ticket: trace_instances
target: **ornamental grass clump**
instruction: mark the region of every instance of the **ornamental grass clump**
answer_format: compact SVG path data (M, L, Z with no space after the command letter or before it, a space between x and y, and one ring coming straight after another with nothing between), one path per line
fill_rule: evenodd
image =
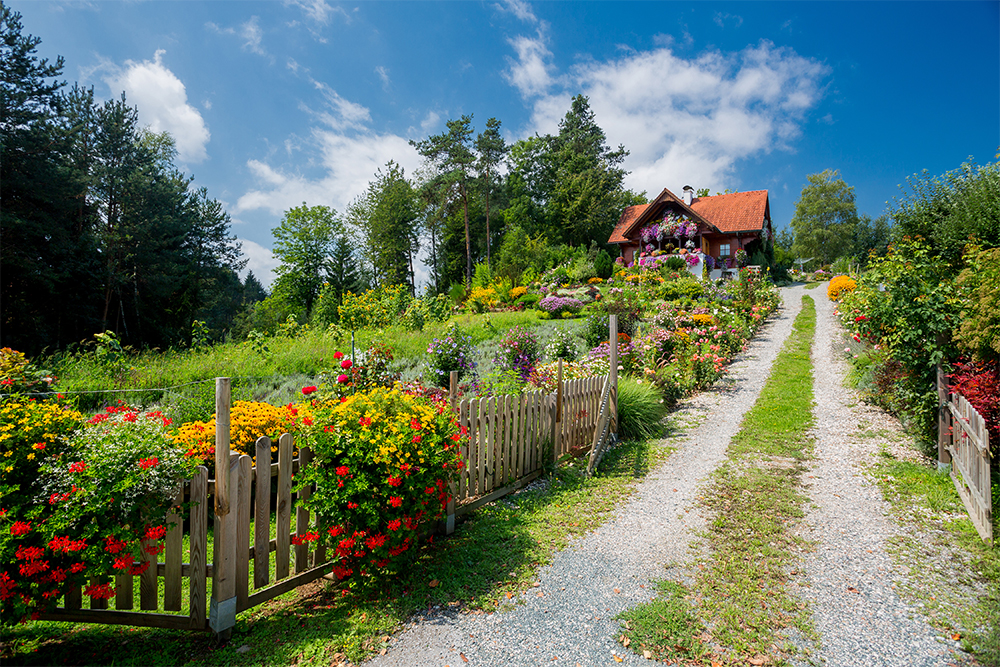
M378 388L346 398L343 402L328 402L316 406L314 423L303 431L304 440L312 449L314 460L296 475L297 489L316 484L312 495L301 502L317 516L317 531L298 538L308 541L320 539L330 547L335 564L333 572L337 579L376 580L397 572L415 553L421 524L441 518L450 498L449 485L463 465L459 445L463 434L446 402L407 394L395 389Z
M493 361L495 366L502 371L512 371L518 374L522 381L526 380L530 375L539 361L539 345L536 335L529 330L518 325L506 331L501 340L499 349Z
M471 337L460 330L454 323L443 338L434 338L427 350L427 356L426 381L431 385L445 387L449 385L450 372L454 370L459 372L459 379L470 375L474 372L476 365L473 359L473 345Z
M620 377L618 384L618 433L622 440L645 440L656 436L660 430L660 424L666 413L666 408L661 394L653 383L627 377Z
M70 437L61 451L42 449L38 483L23 502L5 493L0 520L0 619L5 624L24 621L52 608L71 587L87 584L83 594L99 600L115 596L114 576L137 576L155 563L168 530L165 520L179 482L193 475L196 461L184 453L169 437L170 421L158 412L141 412L120 404L98 414Z

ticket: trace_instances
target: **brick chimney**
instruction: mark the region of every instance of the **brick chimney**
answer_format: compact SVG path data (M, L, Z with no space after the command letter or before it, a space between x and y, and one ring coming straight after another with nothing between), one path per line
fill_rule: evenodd
M688 184L683 187L683 200L685 205L689 206L692 204L694 196L694 188Z

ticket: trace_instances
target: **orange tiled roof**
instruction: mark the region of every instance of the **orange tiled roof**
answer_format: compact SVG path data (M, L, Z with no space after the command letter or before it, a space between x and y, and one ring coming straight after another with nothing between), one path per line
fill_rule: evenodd
M761 230L765 220L769 216L768 193L766 189L757 191L741 192L694 199L690 208L724 232L751 231Z
M609 243L621 243L629 241L624 234L635 220L648 208L649 204L635 205L627 207L623 212L609 240Z

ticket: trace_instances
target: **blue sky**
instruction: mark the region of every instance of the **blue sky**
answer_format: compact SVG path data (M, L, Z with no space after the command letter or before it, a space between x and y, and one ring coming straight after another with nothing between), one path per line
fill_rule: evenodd
M523 2L336 2L329 0L254 2L13 1L8 4L23 15L24 31L41 38L40 56L66 58L64 79L93 87L101 100L126 92L145 125L174 134L182 167L227 207L255 274L270 283L272 230L290 206L325 204L341 211L364 190L376 169L393 159L413 174L421 160L407 142L441 132L446 120L471 112L478 131L491 116L500 119L508 141L555 130L573 95L586 94L611 144L629 148L627 185L654 196L665 186L678 193L685 183L715 191L769 189L774 225L787 226L807 174L836 168L855 190L860 213L882 214L908 176L926 169L935 175L957 167L971 155L980 164L992 161L1000 148L1000 2Z

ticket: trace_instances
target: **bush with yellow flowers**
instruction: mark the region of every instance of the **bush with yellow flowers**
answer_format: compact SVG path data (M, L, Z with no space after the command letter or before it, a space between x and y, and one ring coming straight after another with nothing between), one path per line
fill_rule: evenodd
M283 432L296 433L304 422L310 421L311 413L310 403L304 402L294 405L277 406L255 401L235 401L230 410L230 451L255 456L257 439L265 435L273 441L272 451L277 452L277 440ZM208 421L194 421L182 425L174 436L174 441L187 449L189 454L201 460L210 470L214 470L216 418L214 414ZM305 387L304 394L314 392L316 387Z
M827 292L828 298L832 301L837 301L845 294L853 291L856 287L856 281L849 276L843 275L838 275L832 279L828 285Z
M420 524L441 518L450 498L449 485L463 465L459 445L462 433L447 402L404 393L399 390L379 387L344 398L343 402L331 401L314 405L313 424L303 428L301 440L312 448L314 459L296 474L297 488L317 487L303 505L318 516L319 532L306 534L302 540L324 539L331 548L336 563L333 572L341 580L356 573L368 578L379 577L397 571L402 561L415 553Z

